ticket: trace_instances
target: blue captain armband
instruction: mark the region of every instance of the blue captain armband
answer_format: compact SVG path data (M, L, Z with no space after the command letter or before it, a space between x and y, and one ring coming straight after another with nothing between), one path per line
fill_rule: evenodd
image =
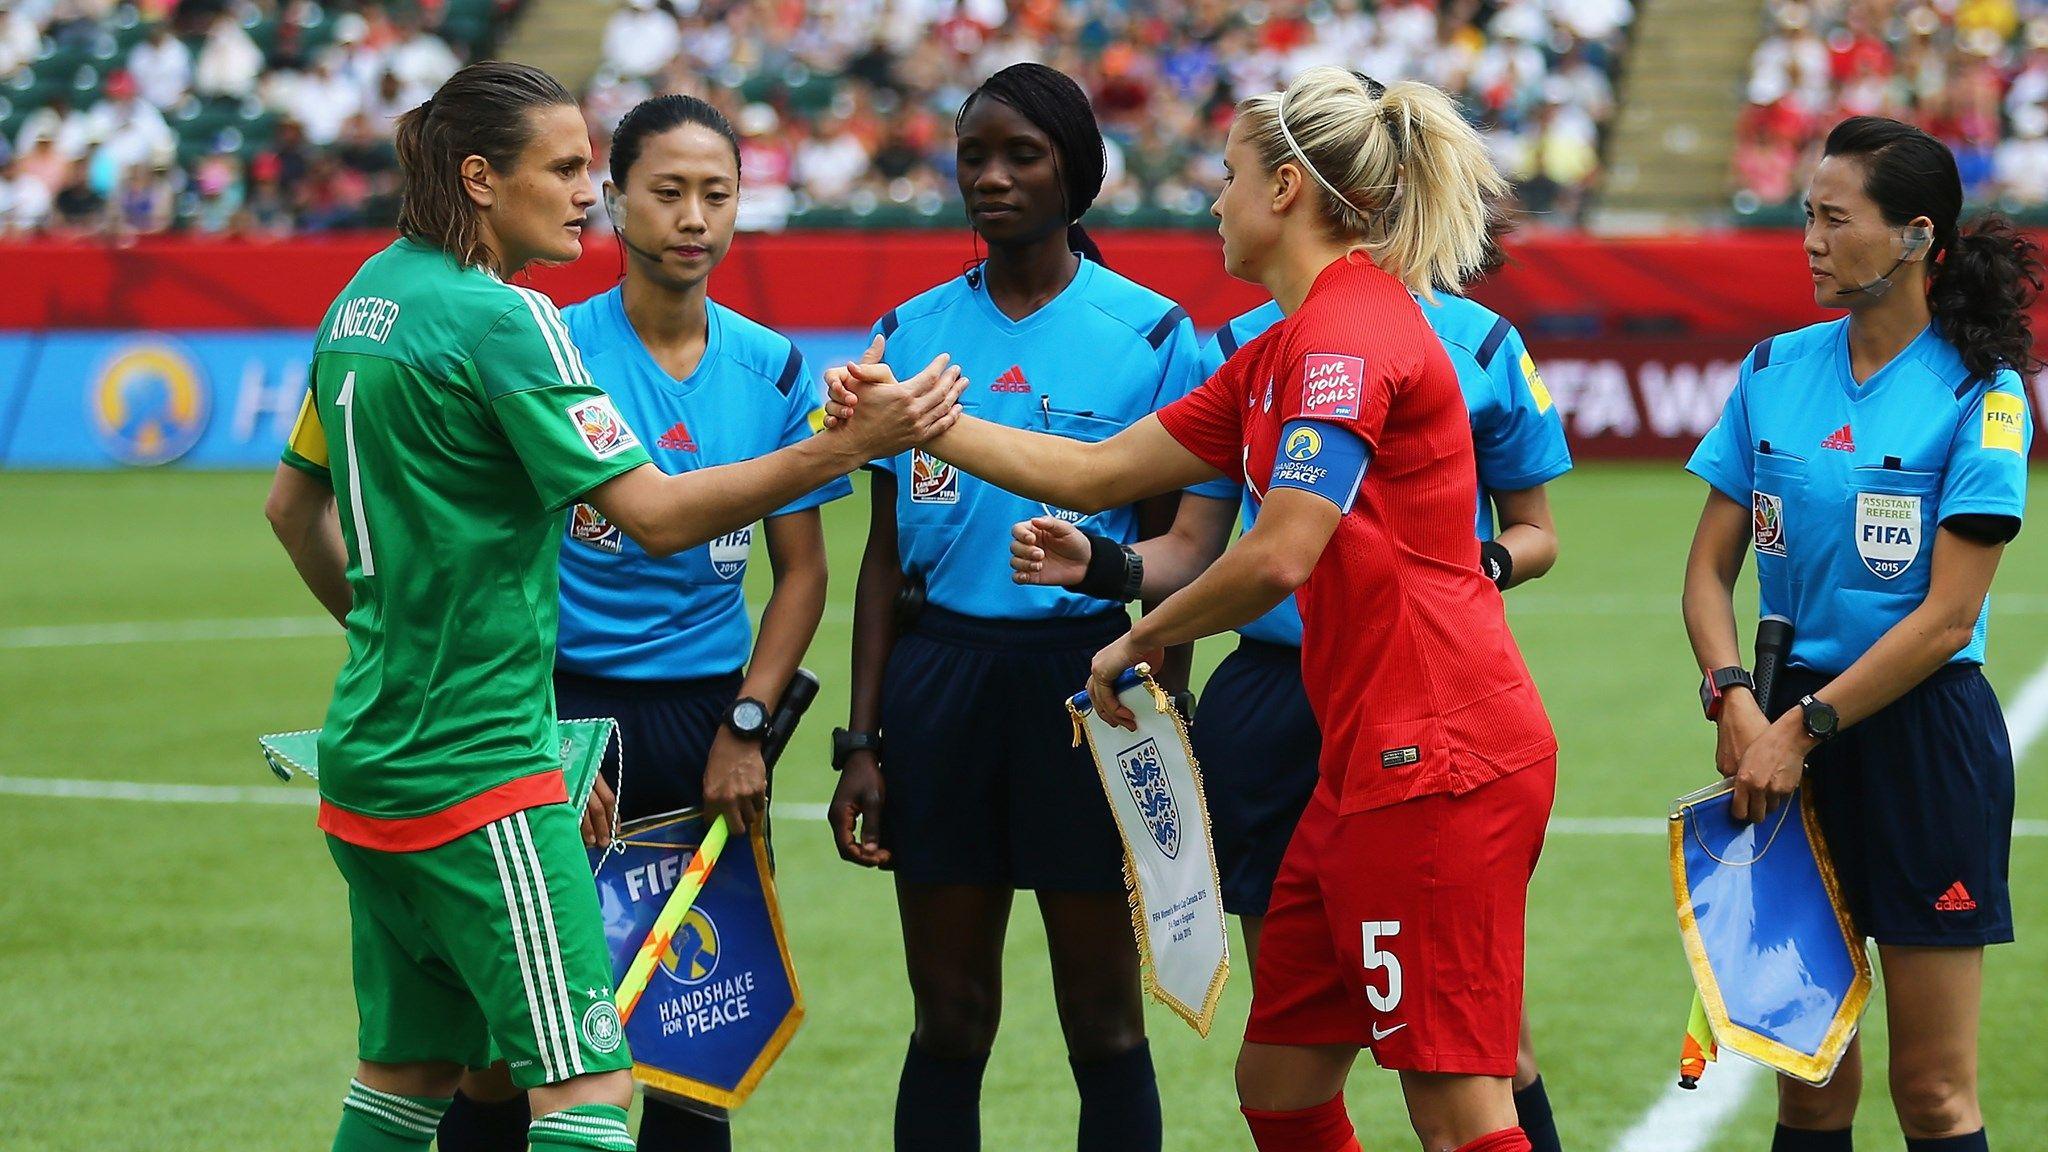
M1343 514L1350 511L1371 458L1371 450L1360 435L1347 428L1313 420L1294 420L1283 426L1268 489L1294 488L1312 492L1332 502Z

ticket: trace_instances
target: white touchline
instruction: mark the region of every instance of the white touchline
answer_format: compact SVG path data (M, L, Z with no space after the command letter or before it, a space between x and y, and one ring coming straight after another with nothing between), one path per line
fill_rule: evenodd
M1767 1069L1738 1056L1717 1062L1695 1090L1679 1089L1673 1072L1668 1075L1667 1086L1652 1107L1613 1143L1613 1152L1698 1152L1709 1145L1724 1122L1741 1109L1751 1091L1769 1080ZM2048 725L2048 662L2044 662L2022 685L2005 710L2015 769L2021 770ZM2016 820L2014 830L2015 837L2048 835L2048 820ZM1674 1037L1679 1022L1673 1017Z
M308 637L343 637L341 627L330 617L300 616L286 617L111 623L0 628L0 650L49 649L158 643L294 639Z

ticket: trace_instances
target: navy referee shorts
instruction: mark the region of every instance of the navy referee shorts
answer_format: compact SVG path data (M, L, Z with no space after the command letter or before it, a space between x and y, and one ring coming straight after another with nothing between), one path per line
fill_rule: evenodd
M684 680L630 680L594 677L558 669L553 673L559 719L612 718L618 722L620 739L607 749L602 772L618 792L620 822L702 806L704 774L710 748L742 683L741 673ZM626 766L624 787L618 786L621 755Z
M900 881L1078 892L1123 892L1122 847L1091 754L1075 745L1066 700L1084 688L1094 654L1129 630L1129 617L1120 609L1088 617L1041 620L1002 620L971 617L929 605L892 648L882 687L884 809L881 836Z
M1851 914L1862 933L1882 944L1972 947L2013 941L2014 933L2008 878L2015 803L2014 769L2007 727L1998 701L1978 664L1949 664L1891 704L1812 751L1806 780ZM1794 701L1821 688L1829 678L1797 668L1783 672L1777 700Z
M1189 739L1201 770L1226 912L1241 916L1264 916L1285 850L1317 784L1321 736L1302 683L1300 649L1242 637L1237 648L1218 665L1202 691Z

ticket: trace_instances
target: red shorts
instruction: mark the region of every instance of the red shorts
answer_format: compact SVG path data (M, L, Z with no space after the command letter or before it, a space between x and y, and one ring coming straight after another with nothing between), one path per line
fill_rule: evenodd
M1557 761L1552 757L1461 795L1436 794L1349 815L1340 815L1320 788L1305 811L1283 859L1261 935L1246 1041L1274 1045L1343 1044L1369 1048L1382 1068L1509 1077L1515 1070L1522 1001L1526 896L1554 796Z

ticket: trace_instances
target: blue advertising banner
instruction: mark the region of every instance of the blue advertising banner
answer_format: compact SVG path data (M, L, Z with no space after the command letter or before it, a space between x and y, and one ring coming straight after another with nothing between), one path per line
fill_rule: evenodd
M65 332L0 334L0 469L95 469L128 467L269 468L275 465L304 395L311 331L254 330L238 332ZM868 340L864 330L820 330L792 334L816 373L859 355Z
M802 1000L786 944L763 839L757 834L735 841L721 857L659 965L625 1029L638 1080L651 1088L716 1109L731 1110L744 1101L792 1038L803 1016ZM623 978L702 839L706 823L701 813L691 811L625 825L612 852L591 851L615 981Z

